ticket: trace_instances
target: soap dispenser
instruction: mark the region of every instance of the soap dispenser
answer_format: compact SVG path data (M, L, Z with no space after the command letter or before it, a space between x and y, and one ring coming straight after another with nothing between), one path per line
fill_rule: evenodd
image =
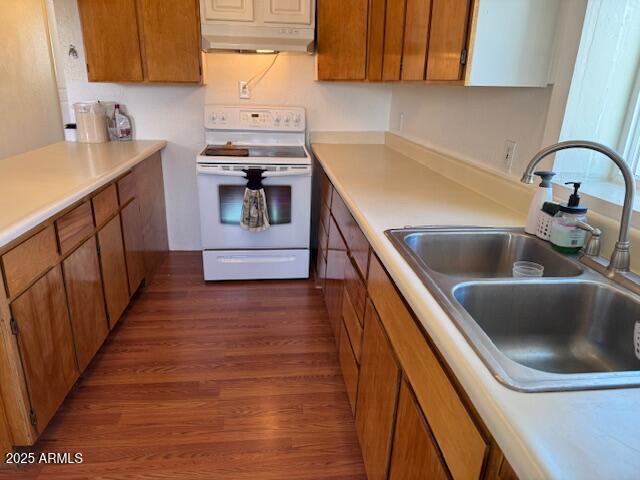
M534 235L537 233L538 222L540 213L545 202L551 202L553 199L553 192L551 180L556 173L549 171L538 171L534 174L541 177L541 181L534 197L530 204L525 228L525 232Z
M566 204L560 204L558 212L551 222L550 235L550 241L553 248L562 253L572 254L578 253L584 245L586 238L586 231L577 227L578 222L586 223L587 219L586 214L588 210L587 208L580 206L580 200L579 189L582 182L566 182L565 185L572 185L574 190Z

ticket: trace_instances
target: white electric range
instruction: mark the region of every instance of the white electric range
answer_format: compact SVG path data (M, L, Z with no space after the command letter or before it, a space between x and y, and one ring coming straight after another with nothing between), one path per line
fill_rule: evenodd
M257 107L205 105L206 147L197 158L197 175L200 210L204 273L205 280L220 280L305 278L309 276L310 222L311 209L312 161L305 145L306 118L304 109L295 107ZM247 182L244 170L259 169L263 171L263 181L271 227L261 233L241 230L240 221L244 192Z

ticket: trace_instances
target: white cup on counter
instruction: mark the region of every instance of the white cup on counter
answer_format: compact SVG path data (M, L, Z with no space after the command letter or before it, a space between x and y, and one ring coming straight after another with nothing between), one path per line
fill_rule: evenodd
M77 141L83 143L104 143L109 141L107 126L106 108L101 102L80 102L74 104L74 109L77 127Z

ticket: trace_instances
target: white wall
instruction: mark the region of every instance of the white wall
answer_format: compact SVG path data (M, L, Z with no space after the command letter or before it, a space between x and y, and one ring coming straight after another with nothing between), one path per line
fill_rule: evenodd
M273 56L244 55L223 53L206 55L207 86L171 86L99 84L87 83L84 54L76 0L53 0L62 51L67 51L69 42L77 46L80 55L78 59L67 57L64 61L69 103L85 100L117 101L123 103L134 120L136 137L140 139L165 139L170 143L163 154L170 248L175 250L200 249L200 233L195 171L195 157L203 145L203 104L208 103L240 104L237 81L247 80L264 69L272 60ZM305 54L292 55L282 54L273 68L254 89L252 99L241 101L250 104L283 105L300 105L307 109L309 130L320 131L358 130L367 131L387 131L392 90L387 85L376 85L315 82L315 58Z
M0 4L0 96L2 103L0 114L0 159L44 146L62 139L62 127L49 42L45 9L41 0L3 0Z

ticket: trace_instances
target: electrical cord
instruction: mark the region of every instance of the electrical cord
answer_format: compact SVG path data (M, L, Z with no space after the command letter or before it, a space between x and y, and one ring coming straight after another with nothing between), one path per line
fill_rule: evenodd
M275 55L273 60L269 66L261 72L257 74L250 78L247 82L247 87L250 88L256 87L265 76L273 67L278 59L281 52L275 53ZM255 79L255 82L252 86L252 83Z

